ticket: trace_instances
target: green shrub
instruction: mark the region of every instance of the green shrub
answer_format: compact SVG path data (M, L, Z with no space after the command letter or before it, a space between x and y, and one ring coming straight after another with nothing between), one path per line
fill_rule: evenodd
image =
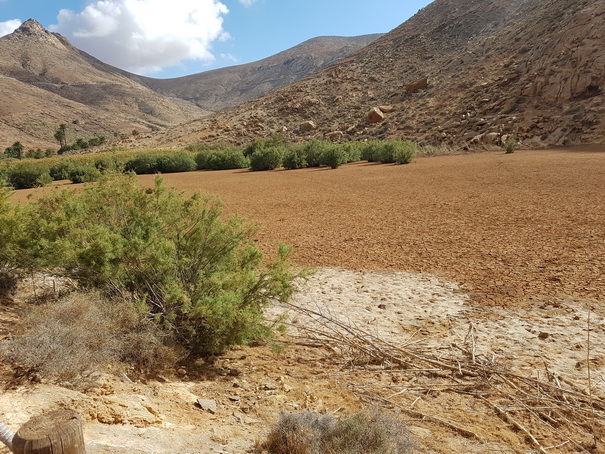
M283 163L284 168L289 169L298 169L303 168L307 166L307 162L305 157L305 153L303 147L299 145L295 146L291 146L284 152Z
M39 148L37 149L29 149L26 153L25 157L32 159L40 159L45 157L45 152Z
M509 138L504 144L505 154L510 154L514 153L517 148L518 144L516 140Z
M266 265L252 238L254 228L236 217L224 218L220 203L198 194L191 197L165 190L158 177L155 189L140 188L131 174L110 178L103 177L98 184L89 186L82 190L57 192L27 205L27 230L24 234L29 238L28 252L37 269L58 269L84 286L98 288L106 295L120 297L144 306L148 317L153 319L192 353L211 354L219 353L231 345L269 336L272 332L263 323L263 309L270 301L287 299L292 292L291 282L294 277L289 268L287 247L280 247L277 258Z
M326 150L333 147L333 144L331 142L315 140L307 141L303 146L305 158L308 167L320 167L322 164L322 156Z
M284 137L278 134L275 134L270 137L266 138L260 138L256 139L244 149L244 156L250 158L252 154L258 151L270 148L284 148L286 145L286 141Z
M339 146L335 145L331 145L330 147L326 147L322 153L320 157L320 161L322 165L325 165L335 169L347 162L347 155L343 148Z
M112 172L122 172L124 169L124 165L123 161L114 156L105 156L100 158L95 161L94 165L101 173Z
M379 142L375 141L371 141L361 145L361 151L360 156L361 160L364 160L370 162L379 162L380 147Z
M100 170L95 167L91 165L83 164L75 164L69 168L68 175L68 179L75 183L75 184L93 182L98 181L102 175Z
M54 164L49 171L51 177L54 181L63 180L69 180L69 172L71 167L75 165L74 161L66 159L62 159Z
M4 153L6 157L11 158L17 159L21 160L23 158L24 146L18 141L14 143L11 146L6 148Z
M266 441L257 447L257 452L265 450L272 454L299 454L318 453L341 454L405 454L415 452L415 446L411 433L406 426L387 414L377 411L371 412L362 412L347 417L337 418L331 415L321 415L308 411L304 411L292 413L282 413L276 425L269 434Z
M200 152L196 157L197 169L202 170L222 170L246 168L249 167L249 161L240 150L234 148L221 150L205 151Z
M397 140L387 140L383 141L376 141L368 142L364 147L361 153L361 158L369 162L392 163L404 164L412 161L416 154L418 147L414 142Z
M346 162L349 163L353 162L357 162L361 160L361 155L363 148L363 144L359 142L350 142L339 145L344 151L346 154Z
M17 282L16 279L16 273L19 266L27 267L20 249L21 235L23 231L23 220L20 207L10 202L9 198L11 191L0 183L0 292L0 297L9 295L15 290Z
M193 157L189 154L185 152L175 152L177 153L163 154L158 156L157 161L157 171L163 173L172 173L193 171L197 169L197 165Z
M411 162L416 155L418 150L418 146L416 143L409 141L394 141L393 146L393 159L396 164L407 164Z
M52 182L48 167L43 165L23 162L10 167L8 170L7 179L9 184L15 189L23 189L39 187L43 186Z
M124 167L126 172L133 172L137 174L152 174L158 172L157 165L157 161L158 155L151 153L144 153L138 155L131 159L126 162Z
M258 149L249 157L251 170L256 171L272 170L282 165L285 150L283 147L273 146L269 146L271 147Z
M145 153L138 155L126 162L124 167L127 172L132 171L138 174L168 173L185 172L196 170L197 166L195 161L186 151L167 154L149 153Z

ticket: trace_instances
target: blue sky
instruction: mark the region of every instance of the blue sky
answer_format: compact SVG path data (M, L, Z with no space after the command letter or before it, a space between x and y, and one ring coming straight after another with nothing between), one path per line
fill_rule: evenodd
M50 29L66 36L73 44L105 62L130 71L155 77L175 77L226 66L254 61L267 57L314 37L325 35L353 36L372 33L384 33L394 28L428 4L429 0L305 0L119 0L0 0L0 35L8 33L23 21L34 18Z

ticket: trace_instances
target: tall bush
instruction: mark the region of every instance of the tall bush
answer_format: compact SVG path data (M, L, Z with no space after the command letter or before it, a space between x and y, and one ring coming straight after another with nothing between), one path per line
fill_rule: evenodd
M136 156L125 163L124 167L127 172L133 171L137 174L169 173L182 172L186 172L196 170L197 166L195 161L187 152L178 152L167 154L152 153L148 152Z
M249 166L249 161L240 150L233 148L228 149L205 151L198 153L196 157L197 169L202 170L222 170L246 168Z
M21 235L23 231L23 218L20 212L20 207L13 204L9 201L10 191L0 183L0 296L5 295L13 290L16 284L15 274L19 266L27 267L20 249Z
M7 174L7 182L15 189L23 189L39 187L43 186L52 182L48 167L44 165L23 162L9 168Z
M271 333L263 324L263 309L270 301L288 298L292 291L287 248L281 246L275 261L263 266L262 254L253 241L254 228L237 217L224 218L220 203L199 194L189 197L165 189L158 178L154 189L145 189L137 186L133 176L122 176L101 179L99 183L80 191L65 191L52 194L28 206L28 224L29 250L37 267L60 269L84 286L97 288L110 295L132 299L145 306L149 315L193 353L216 354L235 343L243 343Z
M283 147L275 146L271 146L269 147L259 149L249 156L251 170L256 171L261 171L272 170L282 165L285 150Z

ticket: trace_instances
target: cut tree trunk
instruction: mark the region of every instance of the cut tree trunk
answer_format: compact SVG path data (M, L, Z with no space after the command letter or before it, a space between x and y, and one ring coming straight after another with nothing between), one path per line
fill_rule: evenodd
M13 440L13 453L18 454L85 454L85 449L81 421L75 412L68 410L57 410L31 419L20 428Z

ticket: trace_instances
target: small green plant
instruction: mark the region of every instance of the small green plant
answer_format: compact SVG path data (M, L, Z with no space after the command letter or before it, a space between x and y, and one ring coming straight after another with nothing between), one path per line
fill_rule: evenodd
M410 432L405 425L383 412L362 412L346 417L339 418L329 415L321 415L308 411L289 413L282 413L276 425L269 434L265 442L257 445L257 452L267 451L271 454L301 454L318 453L341 454L407 454L415 451L415 446Z
M15 290L17 283L17 272L20 266L26 266L23 255L20 249L21 234L23 230L23 224L24 220L22 216L20 207L11 203L9 199L11 191L0 182L0 286L0 297L9 295Z
M505 152L506 154L510 154L514 153L518 146L518 145L517 141L511 138L509 138L504 144Z
M75 161L68 159L63 158L55 163L55 164L51 166L49 172L51 177L54 181L65 180L69 180L69 172L71 167L75 165Z
M347 163L357 162L361 160L361 155L363 148L363 144L359 142L349 142L340 145L345 152L347 157L346 160Z
M157 171L163 173L172 173L193 171L197 169L197 165L193 157L189 154L185 152L174 152L176 153L164 154L157 157Z
M383 141L376 141L368 142L364 147L361 153L361 158L369 162L392 163L403 164L410 163L416 155L419 146L414 142L398 140L385 140Z
M334 146L331 142L325 141L316 140L312 140L307 142L303 146L303 150L308 167L320 167L323 163L323 154Z
M278 134L275 134L270 137L266 138L259 138L255 140L244 149L244 156L249 157L257 151L270 148L276 148L283 149L286 145L286 141L284 137Z

